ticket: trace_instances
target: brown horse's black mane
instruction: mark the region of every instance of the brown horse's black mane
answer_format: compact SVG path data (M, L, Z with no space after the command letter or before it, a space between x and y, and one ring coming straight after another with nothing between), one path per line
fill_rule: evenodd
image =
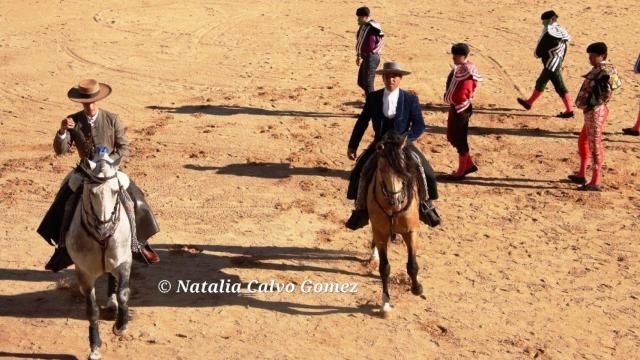
M401 177L408 191L411 192L414 187L409 185L413 184L413 173L412 169L415 169L415 161L409 150L403 147L403 145L405 138L404 136L395 131L389 131L382 138L381 142L384 146L382 153L378 156L382 156L397 175Z

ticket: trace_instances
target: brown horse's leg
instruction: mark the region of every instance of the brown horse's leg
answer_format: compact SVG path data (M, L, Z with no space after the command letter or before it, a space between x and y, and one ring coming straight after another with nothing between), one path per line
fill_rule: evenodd
M388 285L390 273L390 265L388 259L387 253L388 237L384 235L376 234L374 230L374 237L379 254L380 258L379 268L379 272L381 277L383 287L382 304L382 310L383 316L388 316L392 308L390 302L390 298L389 294Z
M375 239L372 238L371 245L371 252L370 263L374 263L379 261L379 253L376 246Z
M417 275L419 268L416 258L416 243L415 239L416 233L413 231L402 234L406 244L408 255L407 268L407 272L410 277L412 281L412 285L411 290L414 295L421 295L423 291L423 286L418 282Z

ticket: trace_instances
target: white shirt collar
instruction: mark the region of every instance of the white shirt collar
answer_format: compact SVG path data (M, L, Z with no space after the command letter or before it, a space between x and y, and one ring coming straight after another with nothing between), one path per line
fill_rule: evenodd
M386 117L391 119L396 115L396 111L399 95L399 87L392 91L388 91L385 87L384 89L383 96L383 113Z
M95 115L90 117L91 116L86 115L86 113L85 112L85 117L86 117L91 126L93 126L99 114L100 111L99 108Z

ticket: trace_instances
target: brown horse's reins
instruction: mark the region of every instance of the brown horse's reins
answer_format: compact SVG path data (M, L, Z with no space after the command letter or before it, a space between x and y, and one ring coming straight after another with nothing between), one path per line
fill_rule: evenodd
M376 194L378 192L374 191L373 195L375 202L378 206L385 214L389 218L390 222L390 239L393 240L396 238L395 227L397 216L399 214L406 211L411 203L412 197L407 197L405 206L400 210L396 212L391 210L389 214L381 204ZM382 185L382 190L383 194L389 201L389 194L392 196L397 194L400 192L404 192L406 195L405 186L407 186L403 184L403 189L398 192L389 193L385 187L384 188L384 181ZM377 176L374 175L374 189L378 188L377 187Z

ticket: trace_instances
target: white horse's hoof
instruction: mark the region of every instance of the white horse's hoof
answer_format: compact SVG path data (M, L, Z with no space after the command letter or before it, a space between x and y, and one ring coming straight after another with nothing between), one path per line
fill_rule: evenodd
M100 352L96 348L96 350L91 352L88 357L89 360L98 360L102 359Z
M112 328L112 332L117 336L121 336L125 334L127 332L127 328L126 324L122 329L117 329L116 324L114 324Z

